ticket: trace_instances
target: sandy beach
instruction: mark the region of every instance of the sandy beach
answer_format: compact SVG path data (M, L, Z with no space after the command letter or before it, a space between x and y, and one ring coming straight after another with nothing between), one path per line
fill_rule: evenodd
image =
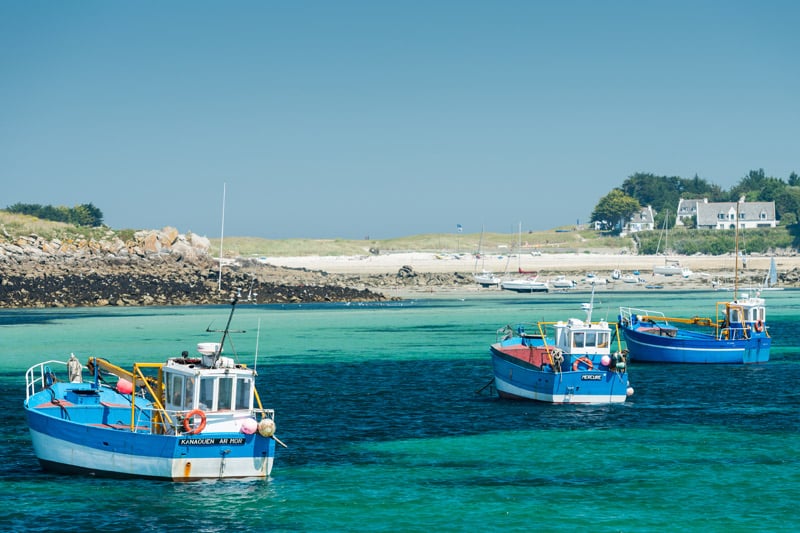
M691 277L653 275L653 266L666 262L663 256L615 254L574 253L509 256L490 255L477 260L470 254L445 254L406 252L375 255L343 256L266 257L260 260L272 265L341 274L363 275L376 274L394 274L407 265L419 273L461 273L467 275L484 270L491 271L505 278L521 277L518 271L535 272L543 282L562 274L576 281L579 289L589 290L591 286L586 278L588 272L609 281L603 288L617 290L644 290L645 283L631 284L612 280L612 272L617 269L623 274L637 272L646 283L662 285L665 289L680 290L714 289L713 281L732 286L735 263L734 255L679 257L681 265L692 270ZM762 283L769 267L770 256L748 256L745 265L739 264L739 279L742 286L757 286ZM487 292L477 286L466 288L462 286L456 287L398 288L392 292L392 296L408 297L421 294L447 296L457 296L463 293ZM800 256L776 257L779 274L800 267Z
M348 256L265 257L260 260L270 264L292 268L306 268L312 270L321 270L332 273L367 274L395 273L403 266L409 266L418 272L455 272L468 273L485 270L501 274L505 272L515 273L520 269L539 273L543 277L561 274L577 275L592 272L599 276L610 277L612 270L619 269L623 274L637 270L643 275L652 274L653 266L665 262L664 256L593 254L576 254L572 253L511 256L490 256L477 260L469 254L441 254L409 252L376 255ZM693 256L680 258L681 265L690 268L696 275L732 276L735 265L734 255L724 256ZM745 266L739 265L742 272L767 271L770 258L765 256L748 256ZM800 266L800 256L776 257L779 271L787 271Z

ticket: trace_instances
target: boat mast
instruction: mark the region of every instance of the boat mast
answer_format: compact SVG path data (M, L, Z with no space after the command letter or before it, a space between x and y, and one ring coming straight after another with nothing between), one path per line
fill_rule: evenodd
M235 309L235 307L239 300L240 294L237 292L231 300L231 309L225 328L222 332L222 337L217 351L214 355L214 365L215 365L223 350L225 341L227 337L230 332L230 326ZM205 331L210 332L214 331L219 332L219 330L211 330L210 327Z
M745 200L743 195L739 200L736 205L735 235L735 258L734 281L734 300L737 299L738 291L738 275L739 253L739 210L740 204Z
M477 269L478 259L481 258L482 260L482 241L484 232L484 228L482 225L482 228L478 245L478 250L477 254L475 258L475 263L474 267L473 274L477 274ZM484 263L482 261L482 267Z

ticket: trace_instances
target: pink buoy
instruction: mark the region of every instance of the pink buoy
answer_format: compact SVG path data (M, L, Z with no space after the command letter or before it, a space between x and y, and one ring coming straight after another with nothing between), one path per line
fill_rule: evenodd
M132 383L130 381L120 378L117 383L116 388L117 391L122 394L130 394L133 389Z
M609 355L603 355L601 359L601 363L602 365L607 367L610 365L611 361L611 359Z
M250 435L255 433L258 429L258 423L254 418L249 418L243 421L240 429L242 433Z

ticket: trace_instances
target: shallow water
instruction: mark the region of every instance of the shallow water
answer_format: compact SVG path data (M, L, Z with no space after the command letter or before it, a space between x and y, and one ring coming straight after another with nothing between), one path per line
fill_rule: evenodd
M583 316L579 306L589 294L511 295L482 296L466 300L429 300L375 305L240 306L232 327L248 330L233 337L242 362L259 365L259 388L265 404L276 409L278 435L290 448L278 450L272 477L268 481L176 483L61 476L42 473L32 453L22 410L25 368L45 358L103 356L122 366L137 360L160 360L214 338L204 330L224 327L226 307L0 311L0 405L8 417L0 429L6 459L2 472L0 522L13 530L218 531L304 531L337 530L360 531L514 529L550 531L661 531L669 529L717 531L794 531L800 515L794 502L800 489L797 448L800 443L800 342L795 325L800 312L800 292L784 291L766 294L773 345L771 362L756 366L631 365L630 376L636 394L621 406L560 406L499 400L483 388L492 378L488 348L502 325ZM721 293L601 293L595 296L594 319L615 320L619 305L664 309L668 313L712 315Z

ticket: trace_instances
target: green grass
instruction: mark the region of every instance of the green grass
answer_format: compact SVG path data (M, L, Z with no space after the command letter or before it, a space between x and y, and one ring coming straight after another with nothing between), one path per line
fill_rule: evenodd
M309 239L289 239L277 240L246 237L225 237L224 242L225 256L257 257L262 256L292 256L315 255L325 256L346 255L367 255L375 251L386 253L410 251L440 253L475 253L480 250L484 253L509 253L515 250L519 240L525 251L539 250L543 252L604 252L615 253L624 248L632 250L631 240L603 236L593 231L547 230L521 234L486 233L460 234L423 234L383 240ZM218 253L220 244L219 239L211 239L213 252Z
M616 237L592 230L567 227L519 234L515 233L423 234L383 240L313 239L265 239L253 237L225 237L224 252L227 257L292 256L315 255L327 256L346 255L367 255L375 252L386 253L410 251L440 253L513 253L519 239L525 252L538 250L545 253L618 253L624 250L631 254L634 250L633 239ZM35 234L47 240L108 239L114 237L127 241L133 238L134 229L86 228L63 223L46 221L31 216L14 214L0 210L0 241L14 242L19 237ZM696 253L724 254L732 250L733 232L682 230L671 232L670 245L675 253L690 255ZM745 248L750 252L794 249L798 248L798 238L785 227L766 230L747 230ZM640 246L640 253L655 253L660 232L652 231L634 235ZM218 255L220 246L219 239L211 239L211 254Z

